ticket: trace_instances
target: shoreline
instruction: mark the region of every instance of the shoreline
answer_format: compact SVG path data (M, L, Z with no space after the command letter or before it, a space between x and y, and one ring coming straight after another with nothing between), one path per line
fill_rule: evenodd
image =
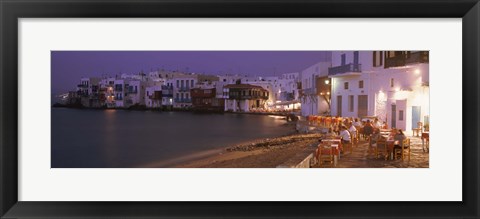
M236 155L235 157L241 156L247 154L235 153L238 152L251 152L255 150L254 154L259 153L258 149L263 149L276 146L285 143L284 139L298 139L299 136L304 135L299 133L295 130L296 123L287 123L282 126L291 126L292 130L288 133L276 137L264 138L259 138L250 140L246 140L242 142L229 144L215 148L202 151L196 152L181 156L166 160L159 161L140 165L137 167L144 168L173 168L190 166L192 164L200 162L204 162L210 160L224 159L229 157L232 155Z
M59 106L54 104L51 108L65 109L88 110L111 110L134 111L139 111L162 112L188 112L193 113L216 114L236 114L259 115L284 116L286 117L290 115L295 115L300 112L237 112L229 111L209 110L205 110L197 109L199 110L191 109L164 109L142 108L117 108L95 107L75 107L63 105Z
M291 133L280 137L257 139L225 147L221 152L186 162L175 165L170 167L177 168L273 168L282 164L292 157L306 148L318 142L319 134L311 134Z

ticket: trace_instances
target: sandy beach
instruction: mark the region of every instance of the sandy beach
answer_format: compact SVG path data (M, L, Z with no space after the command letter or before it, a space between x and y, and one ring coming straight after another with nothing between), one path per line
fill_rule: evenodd
M282 164L294 156L308 147L313 147L317 144L320 134L294 134L276 138L264 139L260 139L229 147L215 155L176 166L174 167L187 168L274 168Z

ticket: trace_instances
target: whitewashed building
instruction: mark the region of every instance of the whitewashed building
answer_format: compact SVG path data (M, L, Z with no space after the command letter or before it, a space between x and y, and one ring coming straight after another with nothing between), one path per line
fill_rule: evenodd
M376 116L382 121L386 122L389 127L398 128L408 132L417 127L418 122L429 124L429 53L425 51L338 51L332 53L332 66L329 70L329 76L332 81L332 98L331 111L333 116L355 117Z
M130 80L128 85L127 86L125 103L127 103L125 107L129 107L135 105L145 105L145 84L147 84L143 81L137 80Z
M104 106L108 108L115 108L116 106L114 95L114 90L115 78L113 77L106 77L108 78L103 78L100 82L100 90L102 93L102 94L104 101Z
M145 99L146 107L150 109L158 109L162 107L162 85L153 85L155 86L150 86L145 89Z
M174 80L173 93L174 99L173 104L173 108L190 108L192 104L191 99L190 93L190 89L195 87L198 81L198 76L193 74L189 74L191 75L176 75L173 80Z
M128 84L130 80L131 79L116 79L114 82L114 93L115 107L117 108L121 108L128 107L126 104L126 99L125 99L128 94L127 92L128 90Z
M320 90L318 89L319 83L324 83L322 79L328 77L328 70L331 66L331 62L319 62L307 68L300 72L299 79L302 87L300 96L301 104L301 115L304 116L312 115L329 114L330 110L329 104L325 97L320 95Z
M77 85L77 93L78 97L80 97L81 104L86 107L98 107L101 105L100 96L100 83L101 79L96 77L84 77L83 79L82 77L79 85Z
M269 95L268 91L260 86L248 84L230 84L223 87L224 99L224 111L241 112L247 112L261 110L265 110L267 106L267 102Z

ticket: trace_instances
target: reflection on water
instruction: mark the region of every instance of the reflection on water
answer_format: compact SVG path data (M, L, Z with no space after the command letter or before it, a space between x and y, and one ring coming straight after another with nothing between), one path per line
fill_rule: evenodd
M266 138L279 136L291 132L291 127L285 126L285 121L271 117L255 115L227 114L198 114L186 112L162 112L111 110L81 110L58 108L52 108L52 168L66 168L75 167L80 168L95 167L99 168L116 167L127 168L144 166L151 163L158 163L195 153L226 147L225 146L259 138Z

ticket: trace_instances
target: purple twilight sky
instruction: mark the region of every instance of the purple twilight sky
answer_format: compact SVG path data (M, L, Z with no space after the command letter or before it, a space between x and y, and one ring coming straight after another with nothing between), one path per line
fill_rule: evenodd
M51 58L52 80L52 93L57 94L69 91L74 90L79 83L81 77L100 77L103 75L112 76L119 75L123 73L138 73L142 71L146 73L152 70L162 69L169 70L175 70L216 75L235 74L239 74L253 76L278 76L283 73L296 72L300 71L319 61L326 61L330 60L330 53L323 51L51 51Z

